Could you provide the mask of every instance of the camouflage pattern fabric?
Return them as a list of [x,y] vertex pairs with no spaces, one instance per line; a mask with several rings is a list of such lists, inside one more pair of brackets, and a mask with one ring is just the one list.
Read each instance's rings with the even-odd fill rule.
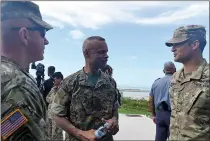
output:
[[173,38],[166,42],[166,46],[170,47],[174,44],[180,43],[188,40],[189,39],[195,39],[193,38],[201,39],[201,38],[206,40],[206,31],[204,26],[200,25],[189,25],[185,26],[182,26],[178,28],[174,31]]
[[34,22],[42,27],[44,27],[47,31],[52,29],[54,28],[42,19],[42,16],[40,12],[39,7],[38,5],[30,1],[1,1],[1,21],[3,21],[11,19],[26,18],[30,19]]
[[[121,99],[122,97],[120,92],[119,89],[115,88],[117,89],[118,97],[118,101],[120,106],[121,104]],[[108,67],[110,68],[107,68],[104,72],[105,74],[110,75],[110,72],[112,72],[112,68]],[[116,86],[117,86],[116,82],[115,85]],[[112,76],[111,75],[111,77],[112,77]]]
[[[97,129],[104,124],[101,120],[102,118],[107,119],[111,119],[113,116],[113,112],[114,108],[118,108],[116,105],[118,104],[117,97],[115,82],[110,76],[102,72],[95,86],[87,82],[88,78],[86,74],[81,70],[69,76],[62,81],[58,91],[55,96],[54,100],[52,104],[52,112],[59,116],[63,116],[69,119],[69,120],[73,125],[81,130]],[[69,134],[66,140],[73,141],[80,141],[75,137]],[[113,140],[112,135],[108,135],[103,139],[111,141]]]
[[48,110],[47,114],[48,112],[48,117],[49,119],[53,119],[53,116],[51,110],[52,103],[55,96],[55,94],[58,89],[55,87],[54,86],[46,97],[46,100],[49,105],[48,106]]
[[[26,106],[21,108],[21,110],[28,119],[29,120],[26,125],[23,126],[25,127],[20,127],[20,128],[16,133],[11,135],[8,140],[15,141],[13,140],[20,141],[29,141],[27,140],[33,141],[46,140],[48,139],[47,132],[47,126],[45,121],[46,119],[46,107],[42,96],[36,84],[36,83],[35,79],[22,70],[20,69],[19,65],[12,61],[2,56],[1,57],[1,66],[0,70],[1,76],[1,103],[8,103],[12,105],[15,105],[20,102],[24,103]],[[26,130],[22,130],[21,128],[27,129]]]
[[54,120],[53,119],[49,119],[49,126],[48,133],[52,141],[53,140],[62,141],[63,139],[63,130],[57,126]]
[[48,131],[48,135],[50,136],[52,140],[61,140],[59,141],[63,140],[63,130],[57,126],[53,118],[53,115],[51,111],[52,102],[54,98],[55,94],[58,89],[55,87],[53,87],[49,93],[46,98],[46,101],[49,103],[48,108],[48,112],[47,110],[48,115],[49,125]]
[[172,78],[170,90],[172,112],[171,119],[170,136],[170,140],[210,140],[210,128],[209,130],[210,124],[210,104],[209,81],[209,65],[204,58],[203,63],[199,66],[197,70],[193,72],[186,77],[184,75],[183,69],[175,73]]

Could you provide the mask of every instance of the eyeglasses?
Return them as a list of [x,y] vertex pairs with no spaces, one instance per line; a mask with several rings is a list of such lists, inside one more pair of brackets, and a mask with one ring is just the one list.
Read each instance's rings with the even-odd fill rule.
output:
[[[44,38],[46,34],[46,29],[41,27],[24,27],[27,29],[33,31],[39,31],[41,36]],[[14,28],[10,28],[13,30],[19,30],[23,27],[12,27]]]
[[187,40],[185,41],[180,43],[176,43],[172,45],[175,47],[181,47],[186,44],[189,40]]

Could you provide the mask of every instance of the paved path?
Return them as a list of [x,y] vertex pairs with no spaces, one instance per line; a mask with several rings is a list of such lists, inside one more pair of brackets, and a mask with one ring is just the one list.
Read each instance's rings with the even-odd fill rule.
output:
[[119,117],[119,121],[120,131],[114,136],[114,140],[154,140],[155,138],[155,125],[151,119],[147,117],[143,116],[142,117],[138,117],[132,116],[132,117],[124,115],[125,114],[120,114]]
[[115,140],[154,140],[155,138],[155,125],[151,119],[149,118],[144,116],[140,117],[129,117],[123,114],[120,114],[119,117],[119,122],[120,130],[114,137]]

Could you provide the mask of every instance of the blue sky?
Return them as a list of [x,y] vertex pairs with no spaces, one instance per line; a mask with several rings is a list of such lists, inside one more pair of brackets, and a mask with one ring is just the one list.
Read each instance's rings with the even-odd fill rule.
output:
[[[180,26],[190,24],[201,24],[206,26],[207,34],[207,40],[209,43],[209,6],[208,2],[191,1],[180,2],[182,1],[171,2],[167,1],[163,2],[159,1],[153,2],[140,1],[120,2],[104,2],[100,1],[94,2],[88,1],[84,2],[62,1],[35,1],[39,6],[45,20],[55,27],[54,29],[48,32],[46,36],[50,43],[45,48],[45,57],[43,61],[40,61],[47,67],[53,64],[56,68],[56,71],[61,71],[65,77],[75,72],[84,66],[84,58],[82,52],[82,46],[84,39],[88,37],[88,36],[97,35],[104,37],[107,42],[109,50],[109,59],[108,63],[114,68],[114,74],[113,76],[120,87],[141,87],[150,88],[155,79],[164,75],[162,71],[164,62],[169,61],[173,61],[173,55],[170,48],[165,46],[165,42],[172,37],[174,29]],[[209,45],[208,43],[204,51],[204,58],[209,59]],[[179,63],[175,63],[178,70],[183,66]],[[35,70],[30,70],[30,73],[35,76]],[[46,79],[48,78],[46,74]]]

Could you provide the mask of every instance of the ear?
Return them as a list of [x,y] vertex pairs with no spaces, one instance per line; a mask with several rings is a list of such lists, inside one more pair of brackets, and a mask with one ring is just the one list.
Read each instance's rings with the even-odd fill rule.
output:
[[19,35],[22,42],[25,46],[28,46],[29,33],[28,30],[24,27],[19,30]]
[[85,50],[84,52],[84,56],[85,58],[89,58],[90,55],[88,50]]
[[201,43],[197,40],[195,40],[191,45],[193,50],[198,49],[200,44]]
[[165,73],[165,70],[163,70],[163,73]]

